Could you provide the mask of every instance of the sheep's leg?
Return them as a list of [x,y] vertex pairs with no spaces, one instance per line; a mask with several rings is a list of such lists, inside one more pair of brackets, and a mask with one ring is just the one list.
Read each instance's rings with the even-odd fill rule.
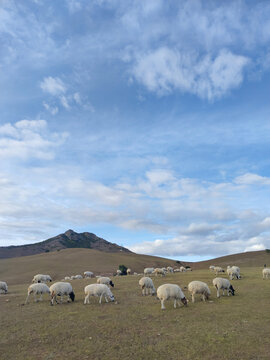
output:
[[229,297],[229,289],[227,289],[227,294]]
[[87,304],[91,303],[89,302],[90,294],[88,293],[85,297],[84,304],[85,304],[89,303]]
[[224,288],[223,290],[223,297],[225,295]]
[[175,298],[174,303],[174,308],[178,307],[177,306],[177,300]]
[[192,303],[195,303],[195,297],[193,293],[192,296]]
[[42,301],[42,293],[41,295],[38,301]]
[[204,293],[202,296],[202,300],[205,302],[206,301],[206,297]]
[[161,308],[162,310],[165,309],[164,302],[164,300],[161,300]]
[[101,294],[99,302],[101,305],[103,294]]
[[34,292],[34,301],[37,302],[36,294]]
[[220,293],[218,288],[217,290],[217,295],[218,299],[220,297]]
[[108,303],[108,299],[106,295],[104,295],[106,303]]
[[30,294],[28,294],[26,298],[25,304],[29,303],[28,302],[28,301]]

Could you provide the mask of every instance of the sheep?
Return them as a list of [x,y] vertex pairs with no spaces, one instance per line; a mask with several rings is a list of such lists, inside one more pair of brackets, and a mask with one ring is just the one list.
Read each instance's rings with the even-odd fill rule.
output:
[[[31,284],[28,288],[28,294],[26,298],[25,303],[26,305],[28,302],[29,297],[32,293],[33,294],[35,302],[43,300],[42,299],[42,295],[47,293],[50,294],[50,289],[46,284],[42,283],[33,283],[35,284]],[[39,294],[41,295],[39,299],[36,298],[36,295],[40,295]]]
[[192,271],[192,268],[189,266],[188,265],[185,269],[187,270],[185,271]]
[[92,296],[95,296],[100,297],[99,302],[101,305],[103,295],[107,303],[109,298],[110,300],[110,301],[114,302],[114,297],[111,291],[107,285],[103,284],[90,284],[92,285],[87,285],[84,290],[85,294],[86,294],[84,302],[84,304],[90,303],[89,299],[91,295]]
[[67,276],[65,276],[64,280],[71,280],[71,277]]
[[52,282],[52,278],[48,275],[39,274],[35,275],[32,281],[34,283],[41,283]]
[[164,303],[165,301],[170,299],[174,299],[174,308],[176,308],[178,302],[179,307],[181,303],[177,300],[181,300],[181,301],[185,306],[187,305],[187,301],[184,294],[179,286],[175,284],[162,284],[157,290],[157,296],[161,301],[161,309],[164,310],[165,308]]
[[224,295],[224,290],[227,290],[227,295],[229,296],[230,292],[234,297],[235,290],[230,283],[230,281],[224,278],[216,278],[214,279],[213,280],[213,285],[216,287],[217,291],[217,296],[219,299],[220,295],[220,291],[222,288],[223,292],[223,297]]
[[118,276],[122,275],[122,274],[121,270],[117,269],[119,270],[116,270],[116,275]]
[[139,284],[141,287],[142,291],[142,295],[150,295],[148,294],[154,295],[156,294],[156,290],[153,283],[152,279],[148,277],[143,277],[139,280]]
[[180,269],[178,268],[176,268],[172,271],[176,272],[180,272]]
[[181,266],[179,270],[181,271],[179,272],[186,272],[186,268],[183,266]]
[[173,273],[173,268],[169,266],[167,267],[167,271]]
[[166,275],[166,271],[165,273],[164,269],[160,268],[156,268],[154,271],[155,275],[158,276],[158,275],[165,276]]
[[2,281],[0,281],[0,293],[7,293],[8,291],[8,286],[6,282]]
[[97,283],[100,284],[104,284],[109,286],[110,284],[112,288],[113,286],[114,288],[114,285],[112,281],[109,277],[100,277],[97,279]]
[[76,276],[75,274],[74,279],[83,279],[83,276],[79,274],[77,275]]
[[86,278],[90,278],[95,275],[94,274],[94,273],[90,271],[85,271],[84,273],[84,277]]
[[227,266],[227,274],[229,275],[230,279],[231,280],[236,279],[240,279],[240,268],[236,266],[231,266],[233,267]]
[[[67,282],[57,282],[50,286],[51,301],[51,305],[53,305],[54,301],[55,300],[57,304],[57,296],[61,296],[61,304],[62,302],[62,298],[63,296],[67,296],[69,298],[74,302],[75,298],[75,295],[72,288],[71,284]],[[69,299],[68,300],[69,303]]]
[[188,284],[188,290],[191,294],[192,296],[192,301],[194,304],[195,300],[195,294],[202,294],[202,300],[205,302],[209,297],[211,293],[209,288],[207,284],[203,282],[199,281],[193,281]]
[[216,270],[215,269],[215,266],[211,265],[210,267],[209,265],[209,270],[212,271]]
[[153,273],[155,269],[153,268],[145,268],[144,271],[144,275],[149,275],[153,274]]
[[268,278],[270,274],[270,268],[264,268],[262,271],[263,279],[268,279]]
[[215,266],[214,269],[215,274],[217,275],[219,273],[224,273],[225,272],[224,269],[218,266]]
[[129,267],[127,270],[127,275],[131,275],[131,269]]

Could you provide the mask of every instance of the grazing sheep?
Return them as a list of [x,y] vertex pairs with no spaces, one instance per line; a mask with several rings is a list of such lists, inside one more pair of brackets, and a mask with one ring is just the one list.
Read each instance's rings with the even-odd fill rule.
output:
[[158,275],[165,276],[166,275],[166,271],[165,273],[164,269],[160,268],[156,268],[154,271],[155,275],[158,276]]
[[183,266],[181,266],[179,270],[181,271],[179,272],[186,272],[186,268]]
[[185,271],[192,271],[192,268],[189,266],[188,265],[185,269],[187,270]]
[[202,300],[204,301],[208,300],[209,297],[211,293],[209,288],[207,284],[203,282],[199,281],[193,281],[188,284],[188,290],[191,294],[192,296],[192,301],[194,304],[195,300],[195,294],[201,294],[202,296]]
[[167,269],[167,271],[173,273],[174,271],[172,267],[168,266]]
[[131,269],[129,267],[127,270],[127,275],[131,275]]
[[209,270],[212,271],[216,270],[215,269],[215,266],[211,265],[210,267],[209,265]]
[[85,294],[86,294],[84,302],[84,304],[90,303],[89,299],[91,295],[92,296],[100,297],[99,302],[101,305],[103,295],[104,297],[106,302],[108,302],[108,299],[113,302],[114,301],[114,297],[111,291],[107,285],[103,284],[90,284],[92,285],[87,285],[84,290]]
[[[50,289],[46,284],[42,283],[33,283],[35,284],[31,284],[28,288],[28,294],[26,298],[25,304],[27,304],[30,295],[33,294],[35,302],[43,300],[42,299],[42,295],[47,293],[50,294]],[[39,294],[41,295],[39,299],[36,298],[36,295],[40,295]]]
[[63,279],[66,280],[71,280],[71,277],[67,276]]
[[53,305],[55,299],[56,304],[57,302],[57,296],[61,296],[61,304],[62,302],[62,297],[67,295],[68,299],[67,301],[69,302],[69,297],[73,302],[75,298],[75,295],[73,291],[72,286],[70,283],[66,282],[57,282],[50,286],[51,301],[51,305]]
[[270,268],[264,268],[262,271],[263,279],[268,279],[268,278],[270,275]]
[[172,271],[176,272],[180,272],[180,269],[178,268],[176,268]]
[[156,290],[153,283],[152,279],[148,277],[143,277],[139,280],[139,284],[141,287],[142,291],[142,295],[150,295],[148,294],[154,295],[156,294]]
[[155,269],[153,268],[145,268],[144,271],[144,275],[149,275],[153,274]]
[[50,276],[48,275],[38,274],[36,275],[35,275],[32,281],[34,283],[41,283],[52,282],[52,280]]
[[100,284],[104,284],[109,286],[110,285],[112,287],[114,287],[114,285],[112,281],[109,277],[100,277],[97,279],[97,283]]
[[231,266],[233,267],[227,266],[227,274],[229,275],[230,279],[231,280],[236,279],[240,279],[240,268],[236,266]]
[[94,273],[90,271],[85,271],[84,273],[84,277],[86,278],[90,278],[95,275],[94,274]]
[[6,282],[2,281],[0,281],[0,293],[7,293],[8,291],[8,287]]
[[223,297],[224,295],[224,290],[227,290],[227,295],[229,296],[230,292],[234,297],[235,290],[230,283],[230,281],[224,278],[217,278],[213,279],[213,285],[216,287],[217,291],[217,296],[219,299],[220,295],[220,290],[223,290]]
[[74,279],[83,279],[83,276],[79,274],[77,275],[76,276],[75,274]]
[[224,273],[225,272],[224,269],[218,266],[215,266],[214,269],[215,274],[217,275],[219,273]]
[[173,299],[174,301],[174,308],[176,308],[178,302],[179,307],[180,305],[179,299],[185,306],[187,305],[187,301],[184,294],[179,286],[175,284],[162,284],[157,290],[157,296],[161,301],[161,310],[165,309],[164,303],[166,300]]
[[118,276],[122,275],[122,274],[121,270],[117,269],[119,270],[116,270],[116,275]]

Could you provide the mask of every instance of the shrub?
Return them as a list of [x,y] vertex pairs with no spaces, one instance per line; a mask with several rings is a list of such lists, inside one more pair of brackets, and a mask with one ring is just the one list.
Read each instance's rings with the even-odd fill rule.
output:
[[127,275],[127,267],[124,265],[119,265],[119,270],[120,270],[122,275]]

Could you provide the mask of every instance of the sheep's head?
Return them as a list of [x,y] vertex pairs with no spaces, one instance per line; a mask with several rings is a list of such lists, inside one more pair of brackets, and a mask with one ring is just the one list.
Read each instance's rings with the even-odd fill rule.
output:
[[71,297],[71,299],[73,303],[75,299],[75,295],[73,291],[69,294],[70,299]]
[[185,297],[181,299],[181,301],[186,307],[187,305],[187,299]]
[[230,286],[229,291],[234,297],[235,294],[235,290],[231,284]]
[[109,284],[113,287],[114,287],[114,285],[112,281],[111,280]]

